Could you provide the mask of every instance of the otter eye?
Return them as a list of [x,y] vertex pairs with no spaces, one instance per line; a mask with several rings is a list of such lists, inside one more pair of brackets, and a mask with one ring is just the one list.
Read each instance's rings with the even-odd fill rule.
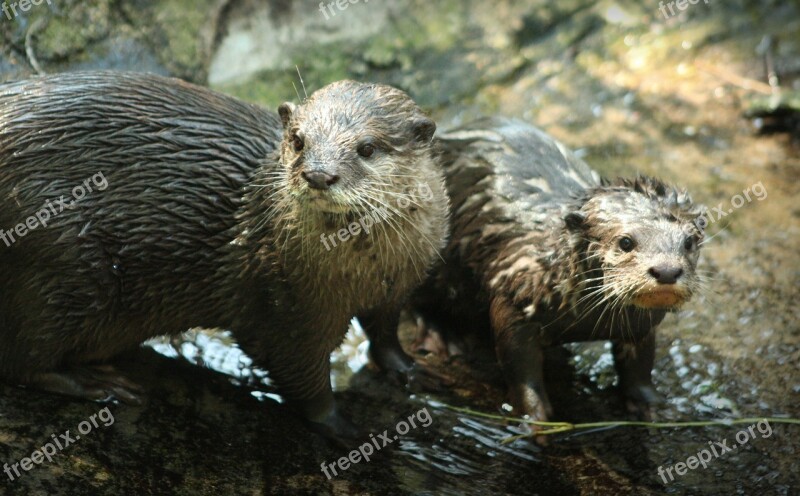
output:
[[299,152],[303,150],[304,148],[304,142],[300,137],[295,134],[295,135],[292,136],[291,140],[293,148],[295,152]]
[[685,239],[684,244],[684,248],[686,251],[690,251],[694,249],[695,245],[695,238],[690,236]]
[[633,250],[635,246],[635,242],[629,237],[627,236],[623,236],[619,241],[619,248],[625,252],[629,252]]
[[359,155],[365,158],[369,158],[370,157],[374,154],[375,148],[372,144],[363,144],[358,147],[357,152]]

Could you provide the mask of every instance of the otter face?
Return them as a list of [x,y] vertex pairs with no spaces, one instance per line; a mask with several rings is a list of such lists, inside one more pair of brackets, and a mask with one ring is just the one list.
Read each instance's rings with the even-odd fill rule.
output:
[[602,270],[602,276],[598,281],[605,297],[621,305],[630,305],[645,309],[675,309],[690,299],[701,285],[696,270],[700,246],[703,236],[694,223],[700,213],[686,194],[664,188],[662,184],[647,178],[638,178],[645,187],[639,191],[620,188],[608,188],[591,196],[583,206],[578,219],[572,217],[572,224],[583,230],[583,239],[587,242],[586,259]]
[[290,192],[302,204],[323,212],[340,213],[369,210],[389,203],[417,171],[418,160],[431,158],[431,140],[436,128],[434,122],[423,114],[410,97],[401,91],[385,85],[359,83],[352,81],[341,81],[327,86],[316,92],[299,107],[286,102],[278,108],[284,129],[284,137],[281,147],[281,158]]

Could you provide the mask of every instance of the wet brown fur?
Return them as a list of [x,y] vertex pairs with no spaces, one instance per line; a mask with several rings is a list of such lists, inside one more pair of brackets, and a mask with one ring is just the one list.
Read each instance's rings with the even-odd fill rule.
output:
[[[416,294],[415,305],[426,319],[452,337],[481,322],[492,329],[497,356],[509,384],[512,402],[518,412],[544,419],[551,413],[541,370],[545,347],[561,343],[611,338],[623,390],[639,404],[650,403],[657,397],[650,381],[654,348],[654,330],[668,309],[678,307],[700,288],[701,277],[695,271],[703,233],[693,225],[702,211],[685,192],[673,188],[656,179],[644,177],[603,181],[563,146],[534,127],[518,121],[491,118],[442,135],[446,181],[452,205],[453,232],[441,265],[429,282]],[[683,271],[674,284],[659,284],[649,270],[660,267]],[[626,235],[636,240],[636,248],[627,253],[620,249],[620,239]],[[670,305],[654,305],[667,300]]]
[[[305,162],[287,152],[286,141],[292,134],[277,114],[185,82],[150,75],[104,72],[88,72],[49,76],[0,86],[0,228],[10,229],[36,212],[45,201],[65,194],[100,170],[109,186],[93,193],[8,247],[0,245],[0,375],[5,381],[34,384],[43,374],[110,358],[156,335],[179,333],[192,327],[231,328],[245,351],[268,370],[283,394],[309,418],[318,422],[330,417],[333,407],[329,376],[329,354],[340,342],[353,315],[393,317],[442,247],[446,230],[447,202],[441,175],[433,160],[430,136],[435,128],[407,95],[391,87],[344,81],[324,87],[295,109],[291,127],[304,129],[308,142]],[[424,183],[432,192],[430,200],[394,214],[373,231],[326,251],[319,235],[337,231],[380,200],[399,195],[411,184]],[[317,166],[336,168],[344,177],[335,187],[312,202],[310,189],[297,179],[314,152]],[[372,135],[388,147],[374,161],[354,160],[350,147],[363,135]],[[371,330],[380,348],[397,346],[379,326]],[[324,211],[335,203],[337,213]]]

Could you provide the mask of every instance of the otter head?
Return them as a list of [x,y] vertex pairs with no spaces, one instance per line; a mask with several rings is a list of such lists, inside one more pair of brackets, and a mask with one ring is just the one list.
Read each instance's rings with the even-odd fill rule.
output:
[[364,84],[352,81],[339,81],[317,91],[300,106],[285,102],[278,108],[285,132],[281,147],[281,162],[285,169],[289,191],[302,206],[326,213],[344,213],[367,210],[387,204],[418,177],[420,160],[432,160],[431,141],[437,125],[426,117],[409,96],[400,90],[382,84]]
[[646,309],[674,309],[686,302],[699,287],[699,277],[696,270],[703,233],[696,226],[703,209],[694,205],[686,192],[676,190],[655,179],[643,177],[632,180],[621,179],[590,190],[578,210],[570,213],[565,217],[566,227],[580,238],[584,247],[583,259],[589,269],[600,276],[590,276],[604,300],[620,307],[630,305]]

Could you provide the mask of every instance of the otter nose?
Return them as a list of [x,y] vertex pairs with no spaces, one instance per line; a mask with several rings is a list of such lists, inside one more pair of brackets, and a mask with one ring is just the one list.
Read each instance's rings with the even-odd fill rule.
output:
[[659,284],[674,284],[683,272],[682,268],[664,264],[652,267],[648,271],[649,274],[656,279]]
[[303,171],[302,176],[308,183],[311,188],[321,190],[327,190],[332,185],[336,183],[339,179],[339,175],[334,175],[321,171]]

